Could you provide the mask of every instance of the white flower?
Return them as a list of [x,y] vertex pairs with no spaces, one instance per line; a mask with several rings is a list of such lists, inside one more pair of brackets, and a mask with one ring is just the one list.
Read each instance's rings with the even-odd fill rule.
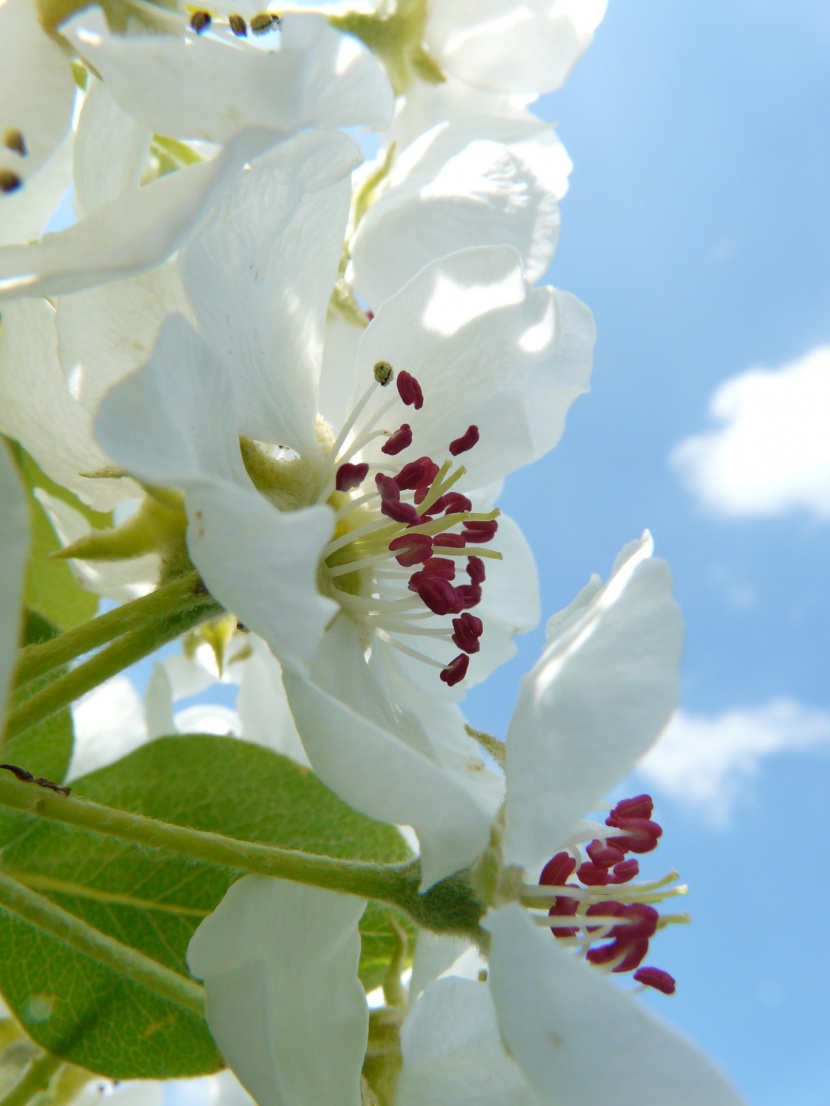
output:
[[592,40],[593,33],[605,14],[607,0],[432,0],[425,32],[425,42],[442,68],[472,85],[492,91],[541,93],[553,91],[562,85],[576,62]]
[[[122,156],[123,174],[106,168],[104,180],[115,178],[125,191],[81,187],[87,211],[79,223],[31,245],[0,247],[0,297],[48,295],[77,290],[144,271],[171,256],[203,220],[228,181],[251,159],[302,128],[350,125],[383,126],[391,117],[393,102],[390,88],[376,60],[355,41],[332,30],[321,16],[299,14],[288,17],[271,40],[275,48],[264,52],[231,34],[201,37],[191,30],[179,35],[111,35],[101,9],[85,9],[62,26],[61,32],[83,59],[104,75],[107,92],[133,120],[144,126],[131,133],[127,149],[101,145],[106,132],[96,129],[93,140],[106,158]],[[140,139],[149,140],[153,131],[178,139],[198,139],[220,145],[214,157],[138,187]],[[89,210],[89,199],[93,192],[99,205]],[[70,69],[64,62],[64,71],[75,92]]]
[[43,31],[38,20],[37,7],[31,0],[6,0],[0,7],[0,191],[0,244],[26,241],[40,234],[59,202],[69,182],[71,170],[67,139],[70,134],[76,89],[71,70],[60,47]]

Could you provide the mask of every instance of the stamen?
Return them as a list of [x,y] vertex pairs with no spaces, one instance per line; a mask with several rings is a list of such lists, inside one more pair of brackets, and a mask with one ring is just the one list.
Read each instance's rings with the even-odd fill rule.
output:
[[367,463],[357,464],[352,464],[347,462],[340,466],[337,471],[335,485],[337,491],[346,492],[351,490],[359,486],[364,482],[369,470],[369,466]]
[[398,392],[403,403],[408,406],[410,405],[414,406],[415,410],[420,410],[423,406],[423,393],[419,382],[407,370],[403,370],[397,374],[396,380]]
[[23,135],[19,129],[12,128],[6,131],[3,140],[3,145],[10,150],[17,153],[22,157],[26,157],[28,152]]
[[485,581],[485,569],[483,561],[479,556],[469,556],[467,564],[467,572],[473,585],[479,585]]
[[240,14],[230,14],[228,18],[231,31],[238,37],[247,37],[247,25],[245,20]]
[[7,194],[13,193],[22,186],[22,180],[17,174],[10,170],[4,169],[0,169],[0,191]]
[[464,435],[451,442],[449,446],[449,451],[452,456],[456,456],[473,448],[479,442],[479,432],[478,427],[474,425],[470,425]]
[[413,436],[411,426],[405,423],[387,439],[389,440],[380,448],[384,454],[394,456],[401,452],[412,444]]
[[411,567],[419,563],[424,563],[432,556],[432,539],[427,535],[407,533],[392,540],[388,547],[390,551],[397,552],[395,559],[402,567]]
[[465,678],[469,665],[469,657],[463,653],[458,656],[447,666],[440,672],[440,679],[449,686],[454,686]]
[[381,360],[375,363],[373,370],[375,379],[382,387],[386,387],[394,377],[394,370],[389,362]]
[[251,30],[253,34],[258,36],[270,32],[268,31],[279,29],[281,22],[280,16],[269,12],[263,12],[252,17],[250,24]]
[[668,972],[654,967],[643,967],[636,971],[633,978],[638,982],[642,984],[656,989],[667,995],[675,994],[676,988],[676,981]]
[[202,10],[195,10],[191,16],[189,25],[197,34],[201,34],[209,28],[212,22],[212,18],[209,12]]

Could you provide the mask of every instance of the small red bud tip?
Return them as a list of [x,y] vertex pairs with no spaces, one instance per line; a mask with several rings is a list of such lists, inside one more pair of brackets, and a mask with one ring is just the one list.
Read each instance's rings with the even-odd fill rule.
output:
[[403,534],[391,541],[388,547],[391,552],[400,551],[396,557],[397,562],[404,567],[410,567],[428,560],[432,554],[432,540],[429,536],[421,534]]
[[467,561],[467,572],[472,584],[479,585],[485,581],[485,569],[483,560],[476,556],[470,556]]
[[359,486],[365,479],[368,474],[369,466],[367,463],[358,464],[344,463],[337,470],[335,483],[337,491],[346,492]]
[[458,656],[445,668],[440,673],[440,679],[449,686],[453,686],[463,680],[466,676],[469,665],[469,657],[463,653]]
[[381,452],[387,455],[395,455],[401,452],[409,446],[412,442],[413,436],[411,428],[408,424],[403,424],[400,428],[393,433],[381,448]]
[[405,370],[401,370],[396,377],[396,382],[399,394],[401,399],[405,405],[412,405],[416,410],[420,410],[423,406],[423,395],[421,387],[418,381],[409,373]]
[[456,456],[473,448],[478,442],[480,437],[478,427],[474,425],[470,425],[464,435],[452,441],[449,446],[449,451],[452,456]]
[[644,967],[638,969],[634,974],[634,980],[642,984],[656,989],[667,995],[675,994],[676,988],[676,981],[667,971],[652,967]]
[[[568,853],[563,851],[558,853],[546,863],[539,877],[539,884],[546,886],[563,886],[576,869],[576,860]],[[576,899],[567,901],[576,903]]]

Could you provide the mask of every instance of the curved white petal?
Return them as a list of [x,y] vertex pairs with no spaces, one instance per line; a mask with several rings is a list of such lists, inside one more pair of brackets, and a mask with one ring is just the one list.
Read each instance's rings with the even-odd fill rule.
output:
[[633,1103],[642,1106],[741,1106],[743,1101],[724,1075],[694,1046],[621,991],[604,974],[563,950],[547,931],[536,927],[520,906],[513,904],[489,913],[482,923],[491,933],[489,978],[503,1041],[537,1095],[541,1106],[607,1106],[608,1102]]
[[226,367],[236,395],[240,431],[257,440],[289,445],[308,458],[320,451],[315,436],[317,392],[327,307],[338,268],[350,199],[350,172],[362,159],[355,141],[336,131],[303,134],[278,146],[238,177],[214,212],[210,224],[183,250],[179,268],[202,335]]
[[73,175],[75,208],[79,218],[83,218],[96,209],[137,188],[147,159],[152,130],[122,109],[113,98],[109,88],[90,75],[76,130]]
[[43,299],[13,301],[3,306],[0,339],[0,430],[19,441],[52,479],[75,492],[83,501],[103,510],[110,510],[117,501],[137,495],[136,486],[130,481],[88,479],[81,474],[99,470],[108,463],[108,458],[93,439],[90,412],[72,396],[59,355],[55,309]]
[[291,758],[307,767],[309,763],[288,704],[283,686],[281,666],[263,641],[254,635],[249,635],[247,645],[251,655],[231,661],[230,673],[238,682],[237,710],[242,724],[242,736],[248,741],[263,745]]
[[433,0],[425,33],[426,41],[442,68],[475,86],[500,92],[551,92],[562,85],[576,62],[592,40],[594,31],[605,14],[607,0]]
[[112,763],[144,744],[149,738],[142,700],[130,678],[120,674],[100,685],[72,705],[74,732],[74,743],[68,778],[74,779]]
[[[468,472],[463,487],[479,488],[542,456],[560,440],[569,404],[588,388],[595,330],[589,310],[566,293],[526,285],[518,255],[509,247],[484,247],[464,250],[429,265],[380,308],[363,335],[357,355],[356,380],[368,380],[376,360],[388,360],[396,370],[406,369],[420,381],[424,395],[423,410],[406,412],[414,434],[413,445],[399,455],[402,462],[426,454],[445,454],[449,444],[474,424],[480,429],[480,443],[460,458]],[[379,406],[385,397],[379,394],[373,402]]]
[[27,246],[5,246],[0,249],[0,297],[50,295],[81,289],[143,271],[167,259],[199,225],[222,188],[243,165],[281,137],[274,130],[253,129],[239,132],[214,159],[170,174],[99,207],[86,218],[64,230],[45,235],[40,242]]
[[679,696],[678,668],[682,643],[682,619],[671,594],[671,575],[664,561],[650,558],[652,543],[649,535],[627,547],[606,586],[568,620],[549,641],[535,667],[523,679],[507,739],[507,798],[504,855],[507,862],[523,865],[534,877],[565,839],[573,824],[623,778],[659,735],[675,707]]
[[439,741],[433,742],[427,717],[424,723],[387,696],[366,665],[356,628],[346,616],[340,616],[327,631],[309,673],[288,662],[283,664],[283,680],[297,727],[314,770],[326,785],[357,810],[382,821],[413,826],[421,844],[422,889],[469,864],[487,846],[493,809],[493,792],[479,757],[451,770],[438,756]]
[[198,927],[188,947],[188,964],[192,973],[205,981],[208,1025],[227,1062],[259,1106],[360,1106],[360,1076],[368,1035],[368,1006],[357,972],[360,950],[358,924],[366,905],[365,900],[275,879],[247,876],[233,884],[216,910]]
[[0,443],[0,516],[3,522],[0,528],[0,549],[3,567],[0,577],[0,719],[5,716],[6,700],[17,653],[24,579],[29,545],[29,516],[24,490],[6,444]]
[[[39,23],[37,6],[29,0],[5,0],[0,11],[0,171],[14,173],[25,188],[28,181],[54,153],[66,136],[71,124],[76,88],[70,65],[60,46],[46,34]],[[0,222],[6,222],[5,193],[0,195]],[[18,142],[9,143],[10,133],[22,139],[22,151]]]
[[549,266],[557,241],[559,222],[558,200],[565,194],[571,163],[551,126],[507,119],[472,117],[441,124],[411,144],[395,162],[380,195],[363,218],[350,245],[356,290],[373,306],[380,305],[429,262],[469,246],[510,245],[520,254],[528,281],[537,281]]
[[154,131],[179,138],[224,142],[245,127],[270,127],[286,134],[308,127],[361,125],[383,127],[391,120],[393,101],[390,87],[376,59],[355,39],[336,33],[320,15],[291,13],[283,19],[281,31],[272,33],[267,51],[228,32],[200,36],[188,31],[184,36],[155,34],[124,36],[110,33],[101,9],[86,9],[62,26],[62,33],[99,74],[123,108]]
[[518,1067],[506,1053],[500,1037],[493,1001],[486,983],[449,977],[428,984],[424,993],[413,1006],[401,1031],[402,1068],[396,1092],[396,1106],[535,1106],[537,1102]]
[[59,207],[72,180],[74,135],[71,131],[38,172],[28,178],[23,187],[0,197],[0,247],[12,244],[29,242],[39,237]]

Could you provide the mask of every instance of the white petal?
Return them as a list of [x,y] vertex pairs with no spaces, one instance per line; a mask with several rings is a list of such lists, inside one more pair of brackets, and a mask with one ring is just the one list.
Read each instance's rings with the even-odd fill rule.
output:
[[556,246],[559,223],[558,201],[565,192],[571,163],[553,128],[537,123],[477,117],[441,124],[411,144],[394,164],[381,193],[362,220],[351,243],[355,287],[371,306],[378,306],[431,261],[469,246],[510,245],[520,254],[528,281],[537,281],[549,266]]
[[409,990],[410,1006],[429,983],[440,976],[449,969],[470,946],[469,942],[464,938],[439,935],[423,929],[418,934],[413,961]]
[[0,248],[0,297],[46,295],[78,290],[145,270],[167,259],[202,221],[211,204],[227,182],[245,163],[280,138],[276,132],[258,129],[239,132],[214,159],[168,175],[96,209],[88,217],[62,231],[45,235],[41,242],[28,246],[7,246]]
[[238,177],[214,212],[209,225],[184,250],[179,267],[201,333],[225,365],[236,392],[240,431],[256,440],[289,445],[308,458],[320,453],[315,433],[318,382],[327,307],[338,268],[350,199],[350,172],[362,159],[355,141],[337,131],[303,134],[277,147]]
[[489,988],[481,982],[449,977],[429,984],[410,1012],[401,1032],[402,1069],[396,1093],[396,1106],[534,1106],[537,1102],[518,1067],[505,1051],[500,1036]]
[[442,67],[456,76],[478,87],[505,92],[549,92],[561,87],[576,62],[592,40],[593,33],[605,14],[606,0],[452,0],[433,0],[425,35],[426,41]]
[[145,743],[148,737],[142,701],[132,681],[127,676],[119,675],[105,682],[74,703],[72,707],[75,738],[68,778],[73,779],[114,762]]
[[678,669],[682,643],[682,619],[671,595],[671,575],[665,562],[650,558],[652,542],[646,535],[617,566],[607,585],[549,641],[535,667],[524,677],[507,738],[507,809],[504,851],[506,861],[524,865],[533,877],[561,845],[573,824],[629,772],[637,760],[654,742],[676,706],[679,694]]
[[483,850],[488,842],[493,803],[492,790],[480,760],[452,770],[443,765],[422,723],[409,711],[401,709],[385,694],[365,663],[357,627],[342,615],[328,628],[309,675],[290,663],[283,664],[283,678],[293,715],[313,768],[326,785],[357,810],[387,823],[412,825],[421,843],[423,889],[469,864]]
[[[60,46],[44,32],[38,20],[37,7],[28,0],[6,0],[0,7],[0,135],[5,136],[0,151],[0,170],[14,172],[25,184],[51,156],[64,139],[70,127],[76,88],[70,65]],[[5,137],[10,132],[19,132],[24,142],[25,153],[8,148]],[[0,220],[6,221],[5,196],[0,196]]]
[[139,494],[133,482],[89,479],[80,474],[98,470],[108,463],[108,459],[92,437],[90,413],[72,397],[59,355],[55,311],[45,300],[34,299],[11,302],[3,306],[0,339],[0,430],[19,441],[52,479],[75,492],[82,500],[102,510],[110,510],[118,500]]
[[234,883],[216,910],[197,928],[188,948],[188,964],[193,974],[206,982],[208,1024],[225,1058],[259,1106],[360,1106],[359,1084],[368,1033],[368,1011],[364,991],[357,974],[360,951],[358,925],[366,901],[280,880],[248,876]]
[[463,250],[428,266],[380,308],[362,337],[357,360],[356,379],[369,381],[373,364],[381,358],[415,375],[425,392],[423,410],[405,412],[414,434],[413,446],[399,455],[403,461],[425,454],[445,454],[449,444],[475,423],[480,431],[480,444],[460,458],[469,473],[462,486],[476,488],[500,478],[543,455],[557,443],[563,431],[566,412],[576,396],[588,390],[595,328],[589,311],[571,296],[548,288],[531,288],[525,282],[518,254],[507,246]]
[[152,132],[150,128],[138,122],[115,102],[108,87],[89,74],[88,86],[78,121],[75,140],[73,177],[75,207],[79,218],[137,188],[147,159]]
[[0,574],[0,718],[4,717],[7,696],[18,647],[25,568],[27,562],[29,545],[29,520],[26,499],[22,484],[6,444],[0,443],[0,513],[3,523],[0,533],[0,546],[3,568]]
[[520,906],[513,904],[488,914],[483,924],[493,936],[489,953],[491,986],[503,1040],[544,1106],[607,1106],[607,1102],[634,1103],[641,1106],[739,1106],[743,1101],[721,1072],[702,1053],[615,986],[604,974],[571,956],[546,931],[537,928]]
[[391,119],[393,104],[391,90],[378,62],[356,39],[338,34],[318,15],[292,13],[283,19],[282,29],[271,38],[274,49],[265,51],[228,33],[202,36],[154,34],[124,36],[110,33],[101,9],[85,10],[63,25],[61,31],[99,74],[121,107],[158,133],[179,138],[224,142],[245,127],[273,127],[286,134],[308,127],[361,125],[384,127]]
[[308,767],[309,763],[288,704],[283,686],[281,666],[262,640],[250,634],[248,644],[252,655],[231,663],[230,672],[239,682],[237,708],[242,724],[242,736],[247,740],[270,748]]

